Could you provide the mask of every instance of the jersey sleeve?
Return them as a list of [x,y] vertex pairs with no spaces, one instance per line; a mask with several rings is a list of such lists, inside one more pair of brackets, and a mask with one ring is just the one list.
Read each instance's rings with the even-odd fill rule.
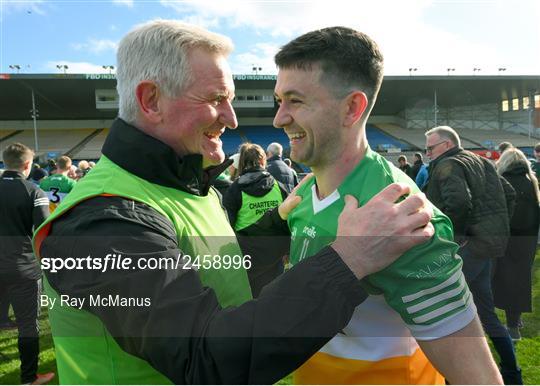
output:
[[34,229],[37,229],[50,214],[49,207],[49,200],[46,194],[40,188],[36,188],[32,194],[33,206],[32,214],[33,222]]
[[428,340],[435,339],[449,335],[463,328],[472,321],[476,313],[476,309],[470,292],[461,269],[462,261],[457,252],[458,246],[453,241],[452,227],[448,218],[441,213],[438,209],[434,208],[435,212],[432,221],[435,228],[435,236],[428,242],[412,248],[386,269],[371,275],[365,280],[367,286],[373,290],[382,292],[387,302],[401,317],[408,326],[412,334],[419,340]]

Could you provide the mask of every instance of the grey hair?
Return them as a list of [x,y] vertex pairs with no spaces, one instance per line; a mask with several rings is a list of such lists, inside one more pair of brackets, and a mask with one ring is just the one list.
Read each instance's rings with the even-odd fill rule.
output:
[[502,175],[507,172],[518,167],[525,167],[527,170],[526,174],[530,180],[533,184],[537,199],[540,199],[540,195],[537,178],[532,170],[531,165],[524,153],[520,150],[516,148],[512,147],[504,151],[501,156],[497,161],[497,170],[500,175]]
[[267,152],[272,154],[275,155],[281,156],[283,151],[283,149],[282,145],[276,142],[272,142],[274,143],[269,144],[267,148]]
[[174,98],[179,96],[189,86],[191,79],[191,73],[188,60],[189,51],[195,48],[202,48],[212,53],[217,53],[226,56],[233,50],[233,45],[230,39],[222,35],[216,34],[192,25],[173,20],[154,20],[137,26],[120,41],[117,53],[117,89],[119,96],[119,117],[132,124],[136,123],[139,110],[135,92],[137,85],[142,81],[147,80],[155,82],[166,96]]
[[425,136],[427,137],[431,135],[436,134],[440,137],[444,139],[449,140],[455,145],[459,147],[461,147],[461,143],[460,138],[457,132],[452,128],[448,126],[437,126],[425,132]]

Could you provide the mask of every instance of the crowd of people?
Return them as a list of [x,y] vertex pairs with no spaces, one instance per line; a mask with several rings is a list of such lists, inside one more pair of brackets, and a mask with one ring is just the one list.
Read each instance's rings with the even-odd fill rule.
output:
[[[282,46],[274,58],[279,71],[274,92],[278,105],[273,126],[284,129],[290,140],[290,158],[313,170],[301,183],[276,142],[265,149],[256,144],[242,144],[237,154],[225,158],[219,138],[224,129],[238,126],[232,104],[234,85],[226,58],[233,46],[228,38],[187,24],[162,19],[138,26],[120,41],[117,56],[119,115],[112,125],[97,165],[81,160],[76,168],[66,155],[44,168],[32,168],[33,151],[22,144],[11,144],[3,153],[6,170],[0,180],[2,224],[0,234],[12,243],[0,253],[0,299],[12,305],[19,334],[22,383],[45,384],[55,375],[37,373],[38,333],[38,295],[42,289],[52,305],[49,309],[60,382],[73,384],[182,383],[270,384],[293,372],[295,383],[378,384],[523,384],[513,342],[520,339],[521,313],[531,311],[531,271],[538,239],[539,195],[534,169],[520,150],[508,144],[496,165],[462,148],[455,130],[444,125],[426,131],[427,166],[421,153],[415,153],[412,165],[401,155],[398,169],[368,146],[365,127],[382,82],[384,58],[375,42],[367,34],[341,26],[311,31]],[[128,256],[136,265],[97,271],[89,267],[40,271],[37,259],[100,259],[113,253]],[[183,267],[143,270],[138,263],[182,256]],[[136,303],[129,307],[110,306],[95,300],[104,298]],[[242,266],[227,269],[226,257],[241,256]],[[489,336],[500,358],[499,368],[490,352],[485,335]],[[503,326],[494,311],[496,306],[506,311],[507,327]],[[62,305],[64,297],[77,301]]]

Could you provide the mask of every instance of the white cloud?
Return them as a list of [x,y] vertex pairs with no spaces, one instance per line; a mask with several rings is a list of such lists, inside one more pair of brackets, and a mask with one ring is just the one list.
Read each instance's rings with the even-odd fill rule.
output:
[[277,69],[274,63],[273,58],[275,54],[278,50],[280,46],[270,43],[257,43],[246,52],[232,53],[230,60],[230,64],[234,74],[253,74],[253,67],[259,67],[263,70],[256,70],[260,74],[277,74]]
[[[193,20],[202,26],[218,28],[223,32],[231,29],[257,35],[260,39],[279,41],[280,45],[309,30],[335,25],[348,26],[365,32],[378,42],[385,57],[386,67],[385,73],[389,75],[405,75],[411,66],[419,68],[417,75],[445,74],[448,67],[456,68],[455,74],[472,74],[473,67],[482,67],[482,74],[496,74],[499,66],[507,66],[523,73],[538,73],[533,63],[538,63],[540,56],[540,36],[521,36],[519,24],[508,25],[525,14],[535,13],[540,16],[540,2],[524,0],[518,11],[514,2],[502,0],[482,2],[469,1],[453,3],[433,0],[404,1],[400,0],[359,1],[353,2],[340,0],[308,1],[253,1],[231,0],[226,2],[214,0],[203,1],[189,0],[178,2],[174,0],[161,0],[162,5],[173,9],[185,20]],[[251,61],[263,63],[265,69],[272,61],[270,54],[252,49],[234,55],[231,59],[234,71],[250,68]],[[524,49],[516,54],[507,54],[508,42],[503,49],[500,37],[486,31],[498,31],[503,26],[506,35],[513,34],[513,41],[529,38],[528,49]],[[477,31],[483,32],[486,36],[473,32],[472,26],[461,24],[458,10],[469,12],[477,16]],[[500,8],[500,13],[491,14],[496,7]],[[488,12],[491,17],[481,17]],[[505,74],[512,74],[510,68]],[[446,17],[447,11],[453,14]]]
[[118,42],[106,39],[99,39],[101,40],[90,38],[87,42],[83,43],[75,43],[71,45],[75,50],[82,51],[88,51],[94,54],[100,54],[110,50],[115,52],[118,46]]
[[133,8],[134,4],[134,0],[112,0],[112,3],[118,5],[126,6],[130,8]]

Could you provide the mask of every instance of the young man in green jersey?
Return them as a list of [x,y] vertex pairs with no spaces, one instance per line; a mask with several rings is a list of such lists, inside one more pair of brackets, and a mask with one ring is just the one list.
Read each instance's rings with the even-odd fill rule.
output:
[[68,177],[67,175],[71,168],[72,164],[72,160],[67,156],[60,156],[56,164],[57,166],[56,173],[42,180],[39,187],[46,192],[48,196],[50,204],[49,205],[50,211],[53,212],[66,195],[71,191],[76,183],[76,181]]
[[[287,217],[292,236],[290,259],[294,265],[336,240],[338,224],[337,215],[350,205],[363,204],[394,181],[409,184],[413,193],[419,189],[407,176],[369,148],[365,126],[382,81],[383,71],[383,58],[375,42],[363,33],[345,27],[333,27],[310,32],[299,37],[282,47],[275,58],[279,71],[274,93],[279,106],[273,125],[284,129],[290,139],[291,158],[312,168],[315,178],[297,191],[303,202]],[[501,383],[501,379],[490,353],[476,314],[476,310],[461,270],[462,261],[456,254],[457,246],[454,242],[450,220],[435,208],[432,223],[435,228],[435,237],[403,254],[397,261],[382,271],[366,277],[362,283],[371,296],[357,308],[349,324],[296,372],[296,383],[442,383],[442,379],[432,365],[453,384],[476,383]],[[397,242],[398,237],[391,240],[380,237],[380,244]]]

